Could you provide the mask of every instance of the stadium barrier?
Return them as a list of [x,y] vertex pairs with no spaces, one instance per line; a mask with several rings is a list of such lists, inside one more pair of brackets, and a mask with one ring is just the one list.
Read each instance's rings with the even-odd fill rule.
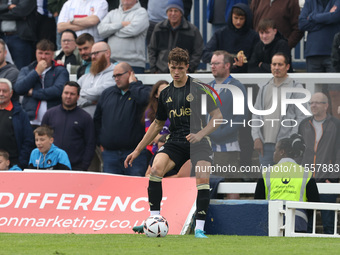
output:
[[[339,238],[340,236],[337,232],[337,214],[340,210],[340,204],[326,203],[298,202],[292,201],[268,201],[268,236],[276,236],[299,237],[335,237]],[[315,233],[316,225],[316,210],[335,210],[335,222],[334,235]],[[296,209],[308,209],[313,210],[314,217],[313,218],[313,229],[312,233],[297,233],[294,231],[295,227],[295,213]],[[256,183],[224,183],[219,184],[217,192],[220,194],[234,193],[243,194],[254,194],[256,186]],[[317,183],[318,189],[320,194],[340,194],[340,183]],[[263,225],[263,221],[262,223],[252,223],[259,226]],[[286,217],[285,224],[283,224],[284,215]],[[247,203],[252,203],[249,199]],[[216,205],[216,202],[212,203]],[[235,202],[233,202],[234,206]]]

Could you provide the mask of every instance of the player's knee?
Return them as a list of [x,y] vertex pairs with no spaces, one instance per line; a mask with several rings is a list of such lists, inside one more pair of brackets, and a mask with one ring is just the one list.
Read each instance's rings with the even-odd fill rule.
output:
[[150,172],[150,174],[154,176],[163,177],[163,171],[157,167],[156,166],[152,166]]

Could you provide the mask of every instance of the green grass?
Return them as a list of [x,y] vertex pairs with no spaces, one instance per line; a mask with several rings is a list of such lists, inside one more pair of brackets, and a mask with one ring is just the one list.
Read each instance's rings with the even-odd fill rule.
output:
[[77,235],[71,234],[67,235],[45,234],[2,234],[0,236],[0,254],[13,254],[17,255],[32,254],[37,255],[44,254],[59,255],[90,254],[150,254],[238,254],[273,254],[277,255],[284,254],[338,254],[340,250],[340,243],[338,238],[300,238],[266,237],[244,236],[225,236],[217,235],[211,236],[207,239],[195,239],[193,235],[180,236],[170,235],[163,238],[148,238],[143,235]]

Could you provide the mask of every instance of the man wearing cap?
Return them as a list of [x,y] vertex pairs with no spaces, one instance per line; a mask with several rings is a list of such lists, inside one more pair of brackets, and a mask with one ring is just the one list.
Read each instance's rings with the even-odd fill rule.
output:
[[184,9],[182,0],[169,0],[166,9],[168,19],[165,20],[157,24],[153,32],[148,49],[150,68],[151,73],[169,73],[167,61],[168,55],[173,48],[178,47],[185,49],[188,51],[190,59],[189,67],[188,71],[191,73],[195,71],[199,64],[204,45],[202,37],[198,29],[184,18],[183,17]]

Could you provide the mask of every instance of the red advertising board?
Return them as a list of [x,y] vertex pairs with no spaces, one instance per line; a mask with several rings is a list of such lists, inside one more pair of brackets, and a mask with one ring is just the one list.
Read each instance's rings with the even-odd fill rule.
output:
[[[0,232],[15,233],[68,233],[85,234],[96,233],[100,234],[113,233],[132,233],[132,227],[141,224],[149,215],[149,208],[147,194],[148,178],[123,176],[100,173],[94,173],[67,171],[43,171],[39,172],[0,172]],[[195,201],[197,192],[194,178],[164,178],[163,183],[162,215],[169,221],[169,234],[180,234],[186,220]]]

